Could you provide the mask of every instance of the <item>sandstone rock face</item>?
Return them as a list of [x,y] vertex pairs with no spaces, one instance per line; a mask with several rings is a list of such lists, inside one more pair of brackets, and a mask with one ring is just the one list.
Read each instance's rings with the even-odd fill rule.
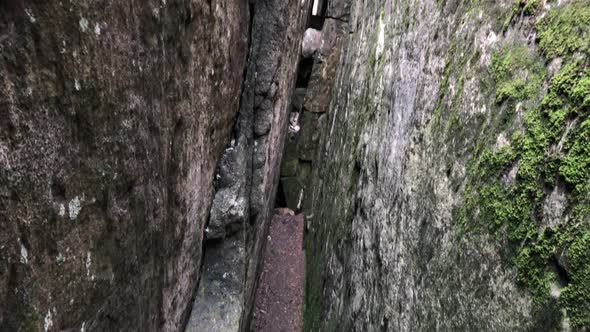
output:
[[0,2],[0,330],[175,331],[183,326],[199,276],[203,233],[213,193],[214,174],[218,159],[229,142],[239,101],[247,50],[248,6],[247,1],[223,0],[213,2],[184,0],[66,1],[11,1]]
[[311,189],[305,198],[307,275],[305,315],[305,331],[491,331],[583,329],[590,327],[590,256],[590,175],[588,171],[589,95],[588,49],[589,17],[588,1],[372,1],[331,1],[331,5],[343,10],[327,13],[327,20],[342,21],[348,31],[337,66],[325,69],[339,72],[329,99],[305,99],[309,109],[327,109],[327,118]]

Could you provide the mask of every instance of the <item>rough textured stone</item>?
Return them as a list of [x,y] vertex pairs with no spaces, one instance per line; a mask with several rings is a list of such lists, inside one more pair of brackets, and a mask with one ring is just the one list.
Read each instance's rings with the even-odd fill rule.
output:
[[[237,241],[241,243],[226,252],[210,251],[216,256],[214,261],[221,265],[244,264],[237,269],[244,272],[239,277],[242,286],[238,289],[217,284],[216,278],[205,273],[199,287],[191,315],[193,320],[199,322],[198,328],[189,331],[203,330],[208,326],[211,330],[248,331],[253,305],[255,288],[261,262],[260,255],[265,242],[279,179],[280,166],[295,86],[297,65],[305,23],[312,1],[289,1],[259,0],[251,5],[252,15],[249,61],[246,68],[240,107],[234,130],[235,144],[226,150],[223,160],[228,160],[229,169],[232,176],[226,177],[220,169],[220,178],[213,203],[210,224],[213,238],[219,238],[223,241]],[[226,302],[225,306],[212,304],[212,298],[206,291],[212,288],[218,289],[216,299],[224,302],[222,293],[227,292],[229,297],[239,299]],[[239,324],[228,325],[217,318],[226,316],[234,312],[241,312]],[[205,244],[205,261],[209,261],[209,245],[219,245],[214,242]]]
[[343,40],[346,35],[347,24],[346,23],[347,16],[343,16],[338,19],[331,18],[331,14],[337,12],[337,9],[329,8],[322,32],[322,40],[321,47],[315,60],[304,104],[304,109],[311,112],[323,113],[328,111],[332,95],[332,90],[336,77],[336,73],[341,52]]
[[224,146],[228,143],[238,105],[247,48],[248,5],[246,1],[224,0],[214,2],[181,0],[158,1],[0,1],[0,284],[0,330],[172,331],[179,330],[185,320],[199,275],[202,237],[212,195],[215,166]]
[[304,102],[307,91],[307,89],[305,88],[296,88],[292,99],[292,103],[293,105],[294,111],[301,111],[303,106],[303,102]]
[[319,126],[319,118],[321,114],[304,111],[300,117],[301,130],[297,138],[297,154],[300,160],[310,161],[314,159],[318,147],[320,135],[321,132]]
[[198,301],[194,301],[192,310],[193,314],[199,312],[199,315],[191,315],[185,331],[190,332],[206,331],[211,332],[219,332],[238,331],[243,307],[243,290],[245,271],[244,252],[243,241],[238,237],[231,237],[223,241],[218,241],[208,245],[203,264],[203,271],[200,281],[200,286],[197,295]]
[[296,176],[297,174],[299,162],[300,161],[296,158],[292,158],[286,159],[284,154],[281,169],[281,176],[287,177]]
[[298,177],[287,177],[281,179],[281,183],[286,203],[286,207],[293,210],[297,210],[299,200],[303,190],[303,185],[301,181]]
[[[554,309],[564,304],[563,285],[581,282],[561,277],[576,272],[565,258],[573,257],[571,246],[568,254],[558,254],[565,249],[540,247],[551,252],[546,269],[527,271],[527,266],[516,268],[514,252],[546,236],[534,227],[526,241],[515,242],[508,239],[511,235],[504,228],[491,233],[495,220],[482,218],[484,206],[476,206],[462,221],[461,210],[468,201],[466,186],[473,182],[471,173],[485,170],[470,168],[468,162],[485,148],[492,152],[505,151],[514,131],[524,132],[525,110],[536,110],[540,98],[532,97],[519,103],[498,101],[502,93],[521,94],[526,86],[510,91],[493,91],[492,60],[499,49],[517,45],[536,55],[537,22],[556,6],[567,6],[569,2],[534,2],[539,6],[528,10],[527,2],[501,1],[354,1],[350,2],[350,17],[347,11],[329,14],[344,22],[348,31],[337,67],[325,68],[338,74],[331,98],[316,99],[310,87],[305,104],[319,102],[307,109],[329,109],[318,167],[314,169],[312,190],[305,197],[307,275],[304,331],[498,331],[568,329],[568,316],[577,314],[577,327],[588,328],[584,315],[588,301],[587,292],[572,293],[579,305],[569,312]],[[542,226],[557,231],[572,224],[567,217],[575,215],[562,207],[579,199],[586,204],[573,227],[580,227],[580,233],[561,233],[573,237],[578,249],[587,244],[588,208],[587,189],[569,189],[566,200],[560,191],[544,192],[554,184],[541,184],[540,195],[547,195],[546,204],[537,205],[528,213]],[[536,289],[522,285],[536,281],[535,272],[561,282],[561,286],[551,285],[550,299],[535,297]],[[503,173],[513,181],[522,181],[523,171],[509,162]],[[587,251],[577,251],[578,270],[588,271]],[[539,84],[531,93],[542,93],[548,84]],[[332,1],[331,5],[347,8],[346,1]],[[541,152],[541,160],[552,152],[549,148]],[[576,54],[586,64],[588,53]],[[586,24],[570,19],[563,24]],[[535,80],[534,75],[528,75],[526,85]],[[526,251],[517,260],[527,261]],[[579,121],[586,119],[587,113],[582,112]],[[534,64],[527,64],[527,70],[534,70]],[[582,1],[579,8],[589,5]]]

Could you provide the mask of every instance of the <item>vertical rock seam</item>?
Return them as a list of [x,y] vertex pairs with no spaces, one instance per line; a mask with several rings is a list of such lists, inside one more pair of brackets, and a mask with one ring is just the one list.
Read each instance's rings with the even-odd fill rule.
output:
[[248,62],[242,89],[241,103],[234,129],[232,142],[226,149],[218,167],[216,192],[211,208],[209,223],[205,231],[205,256],[202,276],[193,306],[191,317],[187,326],[187,331],[248,331],[254,302],[254,293],[261,263],[260,256],[264,246],[275,198],[292,94],[297,70],[302,35],[311,5],[310,1],[298,1],[280,2],[269,0],[259,0],[251,4],[252,22]]

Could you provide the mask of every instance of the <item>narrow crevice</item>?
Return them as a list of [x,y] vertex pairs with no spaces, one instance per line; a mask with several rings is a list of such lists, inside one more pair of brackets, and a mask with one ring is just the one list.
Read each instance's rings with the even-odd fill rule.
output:
[[[297,212],[300,212],[303,197],[307,181],[309,174],[301,174],[308,170],[311,170],[313,166],[311,161],[304,162],[298,155],[300,134],[303,125],[302,118],[307,111],[310,111],[305,109],[305,101],[308,95],[308,88],[311,80],[314,67],[318,60],[320,51],[318,47],[310,56],[300,55],[296,75],[295,89],[293,93],[289,119],[289,128],[283,152],[283,163],[285,167],[281,167],[281,171],[279,183],[275,200],[275,207],[283,208],[287,207]],[[310,4],[313,6],[318,5],[319,9],[316,16],[311,10],[306,27],[306,35],[309,29],[317,30],[321,32],[325,21],[328,4],[328,0],[315,0]]]
[[[230,141],[224,150],[224,154],[228,148],[232,148],[238,140],[239,136],[240,124],[239,117],[243,107],[244,97],[244,90],[247,89],[247,78],[249,66],[252,56],[252,36],[254,21],[255,2],[250,1],[249,5],[249,17],[246,49],[248,50],[246,57],[242,75],[241,87],[240,87],[238,107],[234,117],[232,129],[230,136]],[[188,304],[183,318],[181,324],[181,331],[185,331],[189,323],[194,306],[206,267],[206,260],[208,248],[218,246],[225,239],[214,239],[208,238],[207,233],[211,220],[211,209],[213,206],[213,202],[211,202],[203,230],[201,245],[201,257],[196,284],[192,294],[191,300]],[[213,197],[221,189],[216,176],[213,180],[213,188],[214,192]],[[215,175],[219,174],[221,165],[223,158],[220,158],[216,167]]]
[[310,15],[307,28],[312,28],[318,30],[322,30],[326,17],[326,13],[328,5],[328,0],[312,0],[312,8],[315,4],[315,2],[318,2],[318,10],[317,15],[314,15],[313,11],[314,10],[310,11]]
[[350,22],[348,20],[348,15],[344,15],[337,17],[329,16],[325,16],[325,19],[329,19],[338,21],[346,23]]
[[557,258],[553,257],[550,261],[551,265],[551,267],[554,271],[556,276],[556,280],[560,288],[564,288],[568,285],[570,281],[570,277],[567,271],[559,262]]
[[282,182],[280,181],[279,180],[276,197],[275,208],[283,208],[287,206],[285,195],[283,188]]

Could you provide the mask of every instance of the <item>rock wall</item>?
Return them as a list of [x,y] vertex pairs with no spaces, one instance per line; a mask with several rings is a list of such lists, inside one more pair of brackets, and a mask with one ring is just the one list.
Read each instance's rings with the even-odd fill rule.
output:
[[200,272],[203,234],[213,194],[214,174],[219,157],[229,142],[239,101],[247,50],[248,2],[235,0],[205,1],[176,0],[74,1],[9,1],[0,3],[0,330],[177,331],[184,325]]
[[294,91],[302,37],[311,7],[311,1],[290,1],[258,0],[251,4],[252,19],[250,35],[250,52],[245,74],[241,103],[231,142],[226,148],[218,168],[215,197],[211,209],[209,223],[205,231],[206,238],[204,271],[194,304],[187,331],[249,331],[255,291],[261,263],[260,257],[266,240],[279,179],[280,166],[287,129],[292,95]]
[[456,1],[452,0],[364,1],[333,1],[348,8],[343,17],[348,31],[337,67],[338,75],[330,99],[320,105],[329,109],[319,154],[319,168],[313,172],[313,185],[305,200],[307,270],[305,320],[305,331],[447,331],[582,330],[590,328],[590,252],[590,186],[588,131],[590,90],[589,51],[590,18],[589,1]]

